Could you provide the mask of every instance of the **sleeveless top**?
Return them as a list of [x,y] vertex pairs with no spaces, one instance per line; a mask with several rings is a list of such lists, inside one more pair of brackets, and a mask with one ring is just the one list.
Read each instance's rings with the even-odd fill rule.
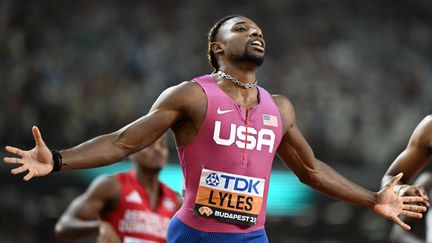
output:
[[196,137],[188,144],[177,149],[184,178],[184,200],[182,206],[176,215],[182,222],[195,229],[206,232],[245,233],[250,232],[264,228],[266,213],[266,203],[273,159],[282,137],[282,123],[279,111],[270,94],[262,88],[258,86],[259,102],[257,106],[247,109],[237,104],[221,89],[210,75],[205,75],[194,79],[203,89],[207,98],[207,112],[201,128]]
[[167,231],[169,223],[171,219],[180,206],[177,200],[177,193],[160,182],[160,191],[161,195],[158,200],[156,208],[153,212],[149,202],[149,197],[145,188],[137,181],[135,171],[116,174],[115,177],[119,182],[121,187],[119,200],[115,209],[110,213],[102,215],[101,219],[110,223],[116,231],[124,243],[133,242],[166,242],[167,238]]

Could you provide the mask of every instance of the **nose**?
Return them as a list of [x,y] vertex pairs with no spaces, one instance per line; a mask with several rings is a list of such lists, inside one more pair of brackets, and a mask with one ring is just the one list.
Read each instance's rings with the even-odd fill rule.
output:
[[250,36],[253,37],[258,37],[262,38],[263,36],[263,35],[260,29],[254,28],[252,28],[251,31]]

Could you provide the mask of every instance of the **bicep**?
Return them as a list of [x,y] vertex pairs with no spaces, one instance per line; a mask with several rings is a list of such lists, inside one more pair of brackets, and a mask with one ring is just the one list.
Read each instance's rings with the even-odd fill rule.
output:
[[89,220],[98,218],[101,212],[108,203],[115,200],[119,191],[119,186],[115,179],[111,177],[103,177],[95,180],[83,194],[74,199],[68,208],[65,212],[64,216],[67,216],[84,220]]
[[117,134],[116,144],[126,148],[132,153],[137,151],[153,143],[160,137],[170,128],[184,116],[187,105],[185,99],[183,98],[184,87],[175,86],[164,91],[158,98],[152,106],[148,114],[140,118],[116,132]]
[[430,156],[428,151],[421,147],[415,146],[408,146],[396,159],[389,168],[386,174],[393,176],[401,172],[405,173],[402,179],[403,181],[408,182],[412,180],[424,167],[428,161]]
[[309,172],[317,170],[317,165],[313,151],[301,133],[296,123],[296,119],[294,107],[286,97],[282,96],[272,96],[279,109],[283,124],[283,137],[278,149],[277,154],[286,165],[298,176],[306,176]]
[[278,149],[277,154],[286,165],[295,173],[300,176],[306,172],[316,170],[316,162],[314,154],[311,148],[295,124],[294,126],[290,127],[284,135]]
[[427,164],[431,157],[431,150],[430,145],[432,138],[432,120],[430,116],[427,116],[416,128],[411,136],[407,146],[403,152],[393,161],[386,173],[384,179],[388,179],[390,176],[394,176],[400,172],[404,173],[402,180],[405,184],[406,183],[410,182]]
[[72,202],[67,210],[66,209],[65,215],[70,217],[77,218],[84,220],[88,220],[95,219],[97,218],[99,214],[98,214],[102,207],[102,203],[94,200],[90,200],[84,195],[80,195]]

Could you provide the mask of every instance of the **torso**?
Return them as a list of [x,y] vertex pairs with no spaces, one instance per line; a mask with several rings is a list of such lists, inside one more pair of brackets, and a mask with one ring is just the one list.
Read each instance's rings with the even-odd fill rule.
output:
[[[262,88],[255,89],[255,99],[234,99],[236,96],[219,87],[214,79],[208,75],[199,78],[199,85],[195,83],[198,89],[193,92],[197,101],[192,108],[190,123],[182,128],[194,131],[194,136],[190,136],[188,141],[179,141],[185,130],[175,129],[178,147],[179,156],[185,180],[186,192],[183,206],[177,215],[183,222],[196,229],[211,232],[245,233],[263,228],[265,220],[265,210],[268,186],[273,158],[282,136],[282,121],[278,109],[271,96]],[[221,222],[220,218],[228,219],[224,217],[228,215],[237,215],[242,220],[233,220],[233,222]],[[207,207],[214,213],[208,217],[194,215],[208,212]],[[241,192],[227,192],[232,189],[246,189]],[[217,177],[213,182],[213,187],[205,183]],[[243,188],[246,182],[252,182],[248,188]],[[219,187],[226,182],[227,189]],[[225,216],[215,217],[223,212]],[[221,199],[214,195],[221,195]],[[217,186],[217,180],[221,185]],[[235,177],[240,179],[229,179]]]
[[160,196],[156,205],[152,208],[147,191],[136,179],[135,171],[118,174],[114,177],[120,185],[120,195],[116,207],[109,213],[102,215],[101,219],[110,223],[124,243],[133,239],[146,240],[145,242],[166,242],[168,225],[172,217],[179,207],[176,193],[161,183],[160,186]]

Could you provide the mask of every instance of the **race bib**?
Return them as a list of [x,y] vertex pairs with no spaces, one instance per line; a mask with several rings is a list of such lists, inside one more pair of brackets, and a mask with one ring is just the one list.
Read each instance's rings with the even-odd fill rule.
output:
[[265,184],[265,179],[258,178],[239,175],[217,171],[203,169],[201,174],[199,186],[195,202],[195,211],[200,215],[204,217],[214,218],[221,221],[237,224],[247,225],[250,226],[256,224],[257,217],[261,209],[263,199]]

